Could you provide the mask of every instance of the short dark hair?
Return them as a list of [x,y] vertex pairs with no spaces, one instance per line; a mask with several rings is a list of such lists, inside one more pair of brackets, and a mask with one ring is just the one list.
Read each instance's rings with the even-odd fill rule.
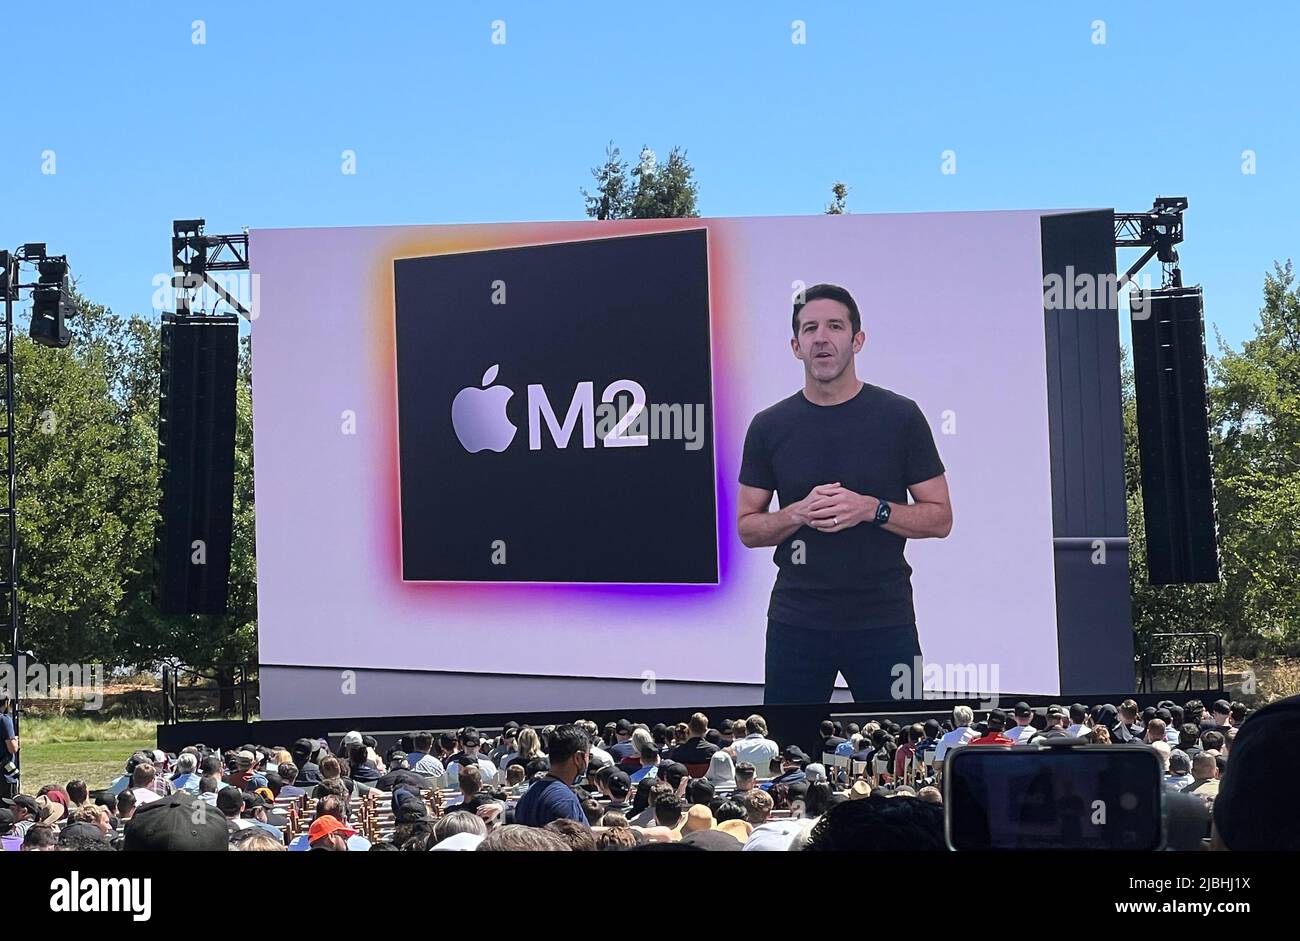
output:
[[834,300],[844,305],[848,310],[852,332],[856,335],[861,329],[861,316],[858,306],[848,290],[838,285],[822,283],[807,288],[802,292],[802,296],[796,300],[793,307],[792,324],[793,334],[797,337],[799,330],[799,315],[804,306],[811,301],[822,299]]
[[662,795],[655,799],[653,806],[654,810],[654,818],[659,825],[674,827],[680,820],[685,806],[682,800],[674,794],[669,793]]
[[573,851],[596,851],[596,841],[590,828],[576,821],[565,818],[561,818],[552,821],[545,825],[543,829],[553,832],[566,842]]
[[860,800],[846,800],[831,807],[812,829],[805,850],[810,851],[843,850],[866,851],[944,850],[944,810],[940,805],[910,797],[871,797]]
[[572,724],[564,724],[556,727],[549,736],[547,753],[551,765],[561,764],[579,752],[590,752],[590,743],[586,732]]
[[412,743],[415,751],[422,752],[427,752],[431,750],[433,742],[433,737],[431,733],[427,732],[417,732],[412,737]]

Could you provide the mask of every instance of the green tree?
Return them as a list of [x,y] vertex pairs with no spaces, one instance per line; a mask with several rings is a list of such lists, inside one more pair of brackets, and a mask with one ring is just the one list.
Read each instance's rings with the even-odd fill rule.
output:
[[65,351],[38,346],[23,336],[15,336],[16,435],[22,645],[48,661],[117,660],[119,616],[150,564],[140,551],[140,543],[152,547],[152,519],[156,511],[156,431],[146,387],[139,382],[139,370],[148,353],[141,345],[149,326],[138,318],[126,321],[102,307],[79,299],[82,314],[70,323],[77,341]]
[[846,207],[848,188],[846,184],[841,181],[836,181],[832,187],[833,200],[826,205],[825,214],[846,214],[848,211]]
[[1223,581],[1220,610],[1225,635],[1232,650],[1245,656],[1300,653],[1300,295],[1290,261],[1266,275],[1263,306],[1255,333],[1239,350],[1228,350],[1220,339],[1222,354],[1212,362],[1211,425],[1215,432],[1214,448]]
[[596,192],[581,191],[586,202],[585,211],[589,217],[602,220],[695,217],[699,215],[697,208],[698,186],[694,179],[694,171],[681,148],[673,147],[665,164],[660,165],[653,150],[643,146],[638,164],[629,174],[627,162],[622,159],[620,150],[611,143],[607,145],[605,162],[591,171],[596,183]]
[[627,174],[628,166],[621,156],[620,150],[611,142],[607,145],[605,162],[591,171],[596,181],[596,193],[589,193],[584,187],[581,191],[586,201],[586,212],[589,217],[600,220],[624,219],[630,216],[632,193]]

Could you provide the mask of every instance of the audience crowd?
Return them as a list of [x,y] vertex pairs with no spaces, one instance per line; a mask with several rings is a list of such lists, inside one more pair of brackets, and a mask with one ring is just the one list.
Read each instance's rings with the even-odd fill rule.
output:
[[1300,696],[1251,713],[1239,703],[1167,702],[1142,710],[1134,703],[1056,706],[1037,712],[1024,703],[978,716],[967,706],[904,727],[887,718],[860,724],[823,720],[814,754],[774,740],[762,715],[713,721],[698,712],[676,725],[578,721],[537,728],[510,723],[490,736],[475,728],[410,734],[382,753],[374,737],[351,731],[332,749],[325,740],[300,739],[288,747],[247,745],[224,753],[195,745],[175,754],[137,751],[109,787],[93,791],[80,779],[3,800],[0,822],[4,850],[440,851],[581,850],[715,851],[936,850],[945,848],[942,779],[944,761],[956,749],[986,745],[1020,748],[1068,737],[1116,747],[1146,745],[1158,753],[1167,792],[1198,797],[1213,814],[1213,831],[1195,835],[1195,843],[1227,849],[1300,848],[1295,823],[1267,814],[1269,792],[1289,787],[1295,762],[1288,744],[1300,735]]

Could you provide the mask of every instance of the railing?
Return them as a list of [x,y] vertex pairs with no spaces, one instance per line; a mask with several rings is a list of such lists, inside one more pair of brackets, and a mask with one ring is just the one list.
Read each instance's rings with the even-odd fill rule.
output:
[[[169,725],[183,721],[222,718],[234,718],[247,723],[251,714],[250,701],[256,702],[256,666],[249,662],[209,665],[201,669],[170,661],[162,666],[163,723]],[[211,676],[213,672],[230,675],[231,682],[223,683]],[[181,682],[188,679],[202,682]]]
[[[1163,688],[1173,692],[1200,689],[1223,690],[1223,660],[1222,637],[1216,632],[1203,631],[1199,632],[1165,632],[1148,635],[1145,649],[1140,656],[1140,677],[1141,691],[1146,693],[1163,691],[1156,684],[1160,678],[1172,674],[1172,687]],[[1196,677],[1203,672],[1204,686],[1196,686]]]

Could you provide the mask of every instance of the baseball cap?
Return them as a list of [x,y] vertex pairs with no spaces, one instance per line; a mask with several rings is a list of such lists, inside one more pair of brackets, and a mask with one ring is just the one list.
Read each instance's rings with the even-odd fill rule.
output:
[[245,796],[243,791],[233,786],[222,787],[217,793],[216,804],[217,809],[227,815],[238,814],[242,810]]
[[308,831],[308,843],[313,843],[335,832],[341,832],[345,837],[355,835],[356,831],[332,815],[325,815],[313,821]]
[[480,735],[475,731],[468,731],[463,736],[462,741],[464,745],[468,746],[480,744]]
[[363,741],[362,734],[358,731],[354,730],[346,733],[342,740],[342,745],[350,747],[362,745]]
[[20,794],[12,798],[5,798],[2,803],[7,807],[14,808],[21,807],[25,809],[30,817],[39,819],[42,815],[42,810],[36,799],[30,795],[26,794]]
[[1033,711],[1029,705],[1025,702],[1021,701],[1022,702],[1017,702],[1013,708],[1014,715],[1018,717],[1023,717],[1032,715]]
[[1048,706],[1046,714],[1049,717],[1068,717],[1069,713],[1066,708],[1057,704]]
[[804,768],[806,779],[809,783],[815,783],[827,780],[827,774],[824,765],[817,763],[811,763]]
[[782,753],[782,758],[787,761],[804,762],[809,761],[809,756],[800,749],[797,745],[790,745],[785,748]]
[[999,708],[992,709],[988,716],[988,724],[991,730],[995,724],[1001,728],[1005,728],[1007,719],[1007,715],[1005,711]]
[[0,830],[6,829],[12,826],[16,822],[14,813],[7,808],[0,808]]
[[127,851],[226,851],[229,837],[225,818],[185,791],[178,791],[173,794],[139,806],[125,827],[123,848]]
[[1189,755],[1184,751],[1180,749],[1175,749],[1170,752],[1169,759],[1169,767],[1170,771],[1178,774],[1185,774],[1190,772],[1191,768],[1191,760]]
[[254,752],[246,750],[241,750],[237,755],[237,761],[242,765],[250,765],[256,761],[256,756]]
[[615,730],[619,733],[631,733],[633,727],[630,721],[626,719],[619,719],[615,724]]

